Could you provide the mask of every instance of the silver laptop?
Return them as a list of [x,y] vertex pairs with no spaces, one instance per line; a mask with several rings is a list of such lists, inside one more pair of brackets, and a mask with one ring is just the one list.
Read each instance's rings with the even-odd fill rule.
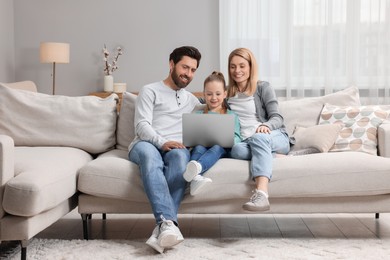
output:
[[198,145],[202,145],[206,147],[210,147],[217,144],[225,148],[231,148],[234,143],[234,137],[235,123],[234,116],[230,114],[201,114],[192,113],[188,114],[183,114],[182,120],[183,140],[183,144],[187,147],[192,147]]

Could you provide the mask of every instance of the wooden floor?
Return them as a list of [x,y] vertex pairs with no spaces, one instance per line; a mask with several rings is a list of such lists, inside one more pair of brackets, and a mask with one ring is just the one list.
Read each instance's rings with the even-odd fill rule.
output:
[[[306,214],[286,215],[282,214],[268,215],[257,215],[251,214],[243,215],[179,215],[180,228],[185,238],[229,238],[234,237],[259,238],[335,238],[348,239],[367,238],[390,239],[390,213],[381,213],[379,219],[375,219],[375,214]],[[108,214],[106,220],[102,220],[102,215],[95,214],[90,221],[90,239],[145,239],[149,237],[154,227],[154,218],[150,215],[138,215]],[[76,209],[36,236],[40,238],[71,239],[83,239],[81,218]]]

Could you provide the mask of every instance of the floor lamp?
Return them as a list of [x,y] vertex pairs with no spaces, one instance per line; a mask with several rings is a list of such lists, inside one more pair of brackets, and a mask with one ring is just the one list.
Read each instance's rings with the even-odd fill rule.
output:
[[52,74],[53,83],[52,88],[52,94],[55,95],[55,67],[56,63],[69,63],[69,59],[70,47],[68,43],[45,42],[44,42],[40,44],[40,62],[43,63],[53,63]]

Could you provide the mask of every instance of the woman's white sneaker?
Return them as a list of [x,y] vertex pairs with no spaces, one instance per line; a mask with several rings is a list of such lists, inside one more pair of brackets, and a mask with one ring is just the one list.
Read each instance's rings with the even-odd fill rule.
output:
[[245,210],[252,211],[266,211],[270,209],[270,205],[267,194],[265,192],[256,189],[248,202],[243,205],[243,207]]

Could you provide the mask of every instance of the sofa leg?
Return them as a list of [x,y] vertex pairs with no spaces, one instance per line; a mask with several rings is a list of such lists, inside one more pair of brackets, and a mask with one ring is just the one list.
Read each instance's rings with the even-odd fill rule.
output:
[[29,240],[22,240],[21,242],[20,240],[21,248],[21,260],[26,260],[27,258],[27,247],[29,243]]
[[85,240],[88,240],[88,221],[90,218],[90,216],[88,216],[92,214],[90,214],[81,214],[83,226],[83,236]]
[[381,213],[375,213],[375,219],[379,219],[379,214]]

